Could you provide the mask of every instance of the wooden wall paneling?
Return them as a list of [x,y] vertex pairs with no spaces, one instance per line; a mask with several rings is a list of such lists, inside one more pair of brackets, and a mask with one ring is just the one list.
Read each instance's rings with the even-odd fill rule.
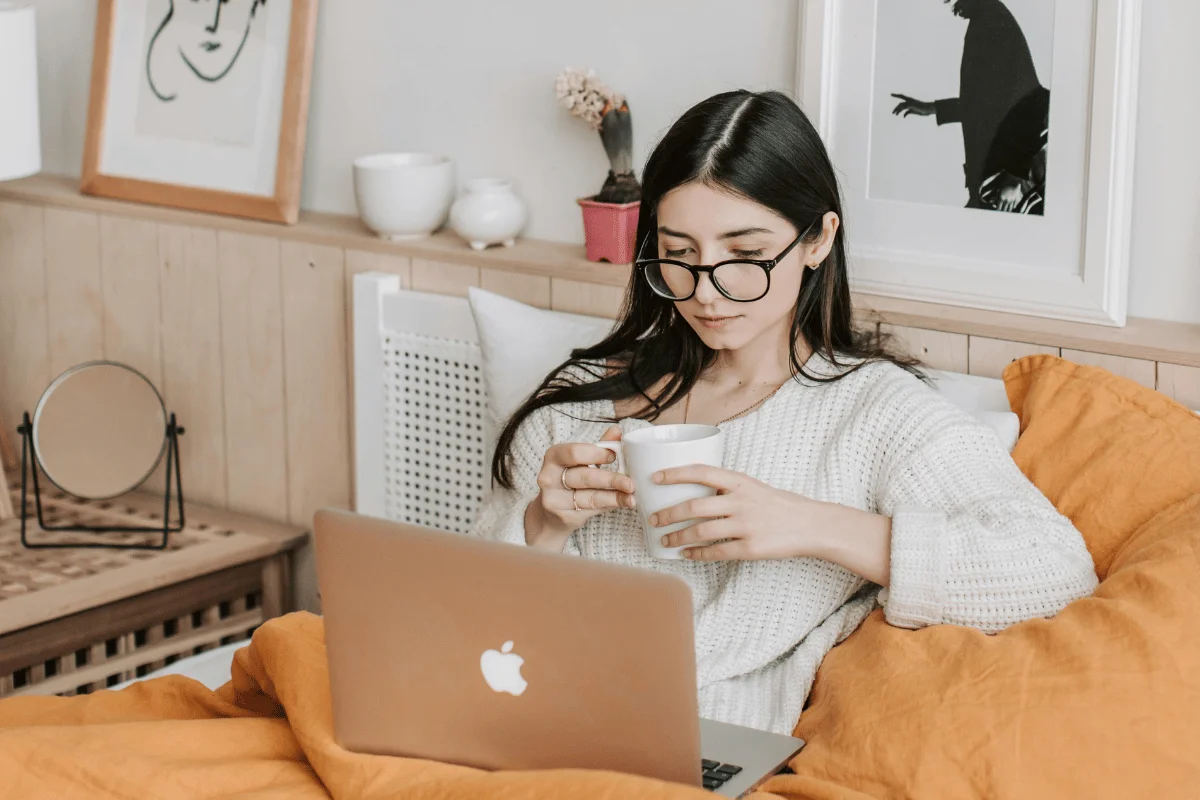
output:
[[[449,229],[413,241],[388,241],[370,233],[356,216],[305,212],[297,224],[286,227],[260,221],[223,216],[215,217],[184,210],[123,202],[79,193],[77,178],[44,174],[0,184],[0,199],[29,206],[68,208],[93,213],[132,216],[163,223],[205,227],[353,250],[370,251],[405,258],[522,273],[624,289],[631,275],[631,266],[587,262],[582,245],[525,238],[518,239],[514,247],[473,251]],[[1065,321],[856,293],[853,300],[859,313],[890,324],[1010,341],[1017,341],[1182,365],[1200,367],[1200,324],[1131,317],[1124,328]]]
[[479,267],[452,263],[419,259],[412,259],[412,288],[417,291],[460,296],[466,296],[469,286],[480,286],[480,272]]
[[344,256],[341,249],[283,241],[281,248],[284,366],[288,429],[289,522],[301,526],[311,525],[313,512],[322,506],[350,507],[350,436],[344,378],[348,371],[346,339]]
[[1062,357],[1078,364],[1101,367],[1119,376],[1125,377],[1152,389],[1156,388],[1156,362],[1075,350],[1062,349]]
[[1159,362],[1157,366],[1157,388],[1161,392],[1194,410],[1200,410],[1200,367],[1191,367]]
[[[20,463],[20,456],[18,452],[16,425],[20,418],[12,420],[0,410],[0,472],[18,470]],[[0,381],[3,381],[3,362],[0,360]]]
[[104,358],[124,363],[140,371],[160,390],[162,385],[160,263],[158,248],[158,225],[153,222],[127,217],[102,215],[99,222],[100,242],[100,265],[103,305]]
[[857,309],[872,315],[882,322],[1006,341],[1020,342],[1200,367],[1200,324],[1176,322],[1158,319],[1130,317],[1124,327],[1118,327],[1045,318],[877,295],[856,295],[853,300]]
[[12,519],[14,515],[13,501],[11,496],[7,479],[4,469],[0,469],[0,522]]
[[996,378],[1000,378],[1005,368],[1013,361],[1029,355],[1040,354],[1061,355],[1058,348],[1018,342],[971,336],[968,343],[968,372],[973,375]]
[[615,319],[620,312],[625,295],[626,289],[622,287],[594,284],[554,277],[551,281],[551,306],[554,310],[571,313]]
[[485,290],[514,299],[526,304],[541,308],[551,308],[551,279],[547,277],[485,268],[480,271],[480,287]]
[[895,325],[881,324],[880,331],[891,336],[896,347],[905,353],[921,360],[923,364],[933,369],[964,373],[968,370],[968,337],[964,335]]
[[[158,224],[152,221],[115,215],[100,215],[99,220],[99,270],[101,282],[103,343],[103,357],[132,367],[142,373],[161,393],[163,388],[162,339],[162,318]],[[162,492],[167,476],[164,459],[142,485],[147,491]]]
[[288,517],[286,418],[284,383],[280,250],[277,238],[220,231],[217,238],[220,296],[228,508],[281,521]]
[[3,449],[14,452],[19,445],[15,430],[25,410],[31,413],[50,379],[48,348],[48,326],[44,255],[44,213],[42,208],[18,203],[0,202],[0,425],[3,429]]
[[[288,520],[297,526],[310,527],[315,510],[327,506],[349,509],[352,503],[351,480],[351,438],[345,376],[348,372],[346,334],[345,260],[342,249],[284,241],[281,247],[285,380],[287,415]],[[300,608],[317,610],[316,574],[311,545],[298,549],[295,562],[296,594]]]
[[45,211],[45,251],[47,306],[49,338],[48,345],[50,375],[56,376],[73,366],[104,357],[104,305],[101,278],[99,217],[93,213],[47,207]]
[[400,276],[402,288],[412,288],[412,266],[411,259],[407,257],[360,250],[345,250],[345,263],[346,285],[345,293],[348,303],[352,297],[352,282],[355,275],[365,272],[383,272]]
[[[185,433],[180,442],[181,470],[186,499],[223,508],[227,505],[225,405],[217,234],[213,229],[163,224],[159,226],[160,277],[162,298],[163,393],[169,412],[174,412]],[[163,485],[157,479],[148,489]]]

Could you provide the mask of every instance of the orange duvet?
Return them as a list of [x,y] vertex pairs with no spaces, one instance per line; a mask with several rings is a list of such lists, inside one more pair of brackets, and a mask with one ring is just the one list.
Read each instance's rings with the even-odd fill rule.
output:
[[429,761],[355,754],[343,750],[334,742],[322,621],[309,613],[296,613],[270,621],[257,630],[250,646],[236,653],[232,681],[213,693],[192,679],[172,676],[141,682],[119,692],[105,691],[76,698],[22,697],[0,701],[0,798],[74,799],[241,798],[248,800],[335,798],[349,800],[479,800],[594,798],[601,800],[637,797],[667,800],[712,797],[702,790],[614,773],[578,770],[494,773]]

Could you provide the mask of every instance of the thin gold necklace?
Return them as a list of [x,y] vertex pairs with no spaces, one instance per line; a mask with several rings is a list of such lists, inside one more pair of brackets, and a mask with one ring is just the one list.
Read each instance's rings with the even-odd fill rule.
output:
[[[777,393],[788,381],[785,380],[771,392],[760,399],[753,404],[734,415],[716,423],[718,426],[739,418],[748,414],[756,409]],[[683,421],[686,425],[689,414],[691,390],[690,388],[685,398],[685,407]]]

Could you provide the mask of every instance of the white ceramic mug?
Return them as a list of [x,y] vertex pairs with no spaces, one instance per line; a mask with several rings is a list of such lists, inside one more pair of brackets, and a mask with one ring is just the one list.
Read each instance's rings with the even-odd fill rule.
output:
[[691,525],[694,521],[685,521],[661,527],[651,527],[646,520],[650,515],[689,500],[716,494],[716,489],[698,484],[655,484],[651,479],[656,472],[668,468],[698,464],[721,467],[724,453],[724,432],[716,426],[697,424],[667,424],[647,427],[624,434],[621,441],[600,441],[598,445],[617,454],[616,468],[633,480],[648,550],[655,558],[679,560],[684,558],[681,547],[670,548],[662,547],[661,536]]

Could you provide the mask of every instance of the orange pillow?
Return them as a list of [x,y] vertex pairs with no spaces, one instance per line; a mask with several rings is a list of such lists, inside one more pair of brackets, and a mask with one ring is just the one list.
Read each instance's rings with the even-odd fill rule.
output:
[[1016,361],[1005,370],[1004,377],[1010,404],[1021,420],[1021,434],[1012,456],[1023,471],[1083,533],[1101,580],[1107,575],[1114,551],[1130,533],[1161,510],[1200,491],[1200,417],[1165,396],[1096,367],[1081,366],[1052,356],[1035,356]]
[[1039,356],[1011,365],[1005,376],[1014,410],[1021,416],[1023,434],[1013,458],[1080,529],[1107,576],[1093,596],[1076,601],[1052,620],[1030,620],[991,636],[960,626],[937,626],[912,632],[887,625],[880,610],[826,657],[795,733],[809,743],[791,764],[796,774],[775,777],[765,790],[812,799],[855,796],[943,798],[1200,797],[1200,420],[1162,396],[1104,371]]

